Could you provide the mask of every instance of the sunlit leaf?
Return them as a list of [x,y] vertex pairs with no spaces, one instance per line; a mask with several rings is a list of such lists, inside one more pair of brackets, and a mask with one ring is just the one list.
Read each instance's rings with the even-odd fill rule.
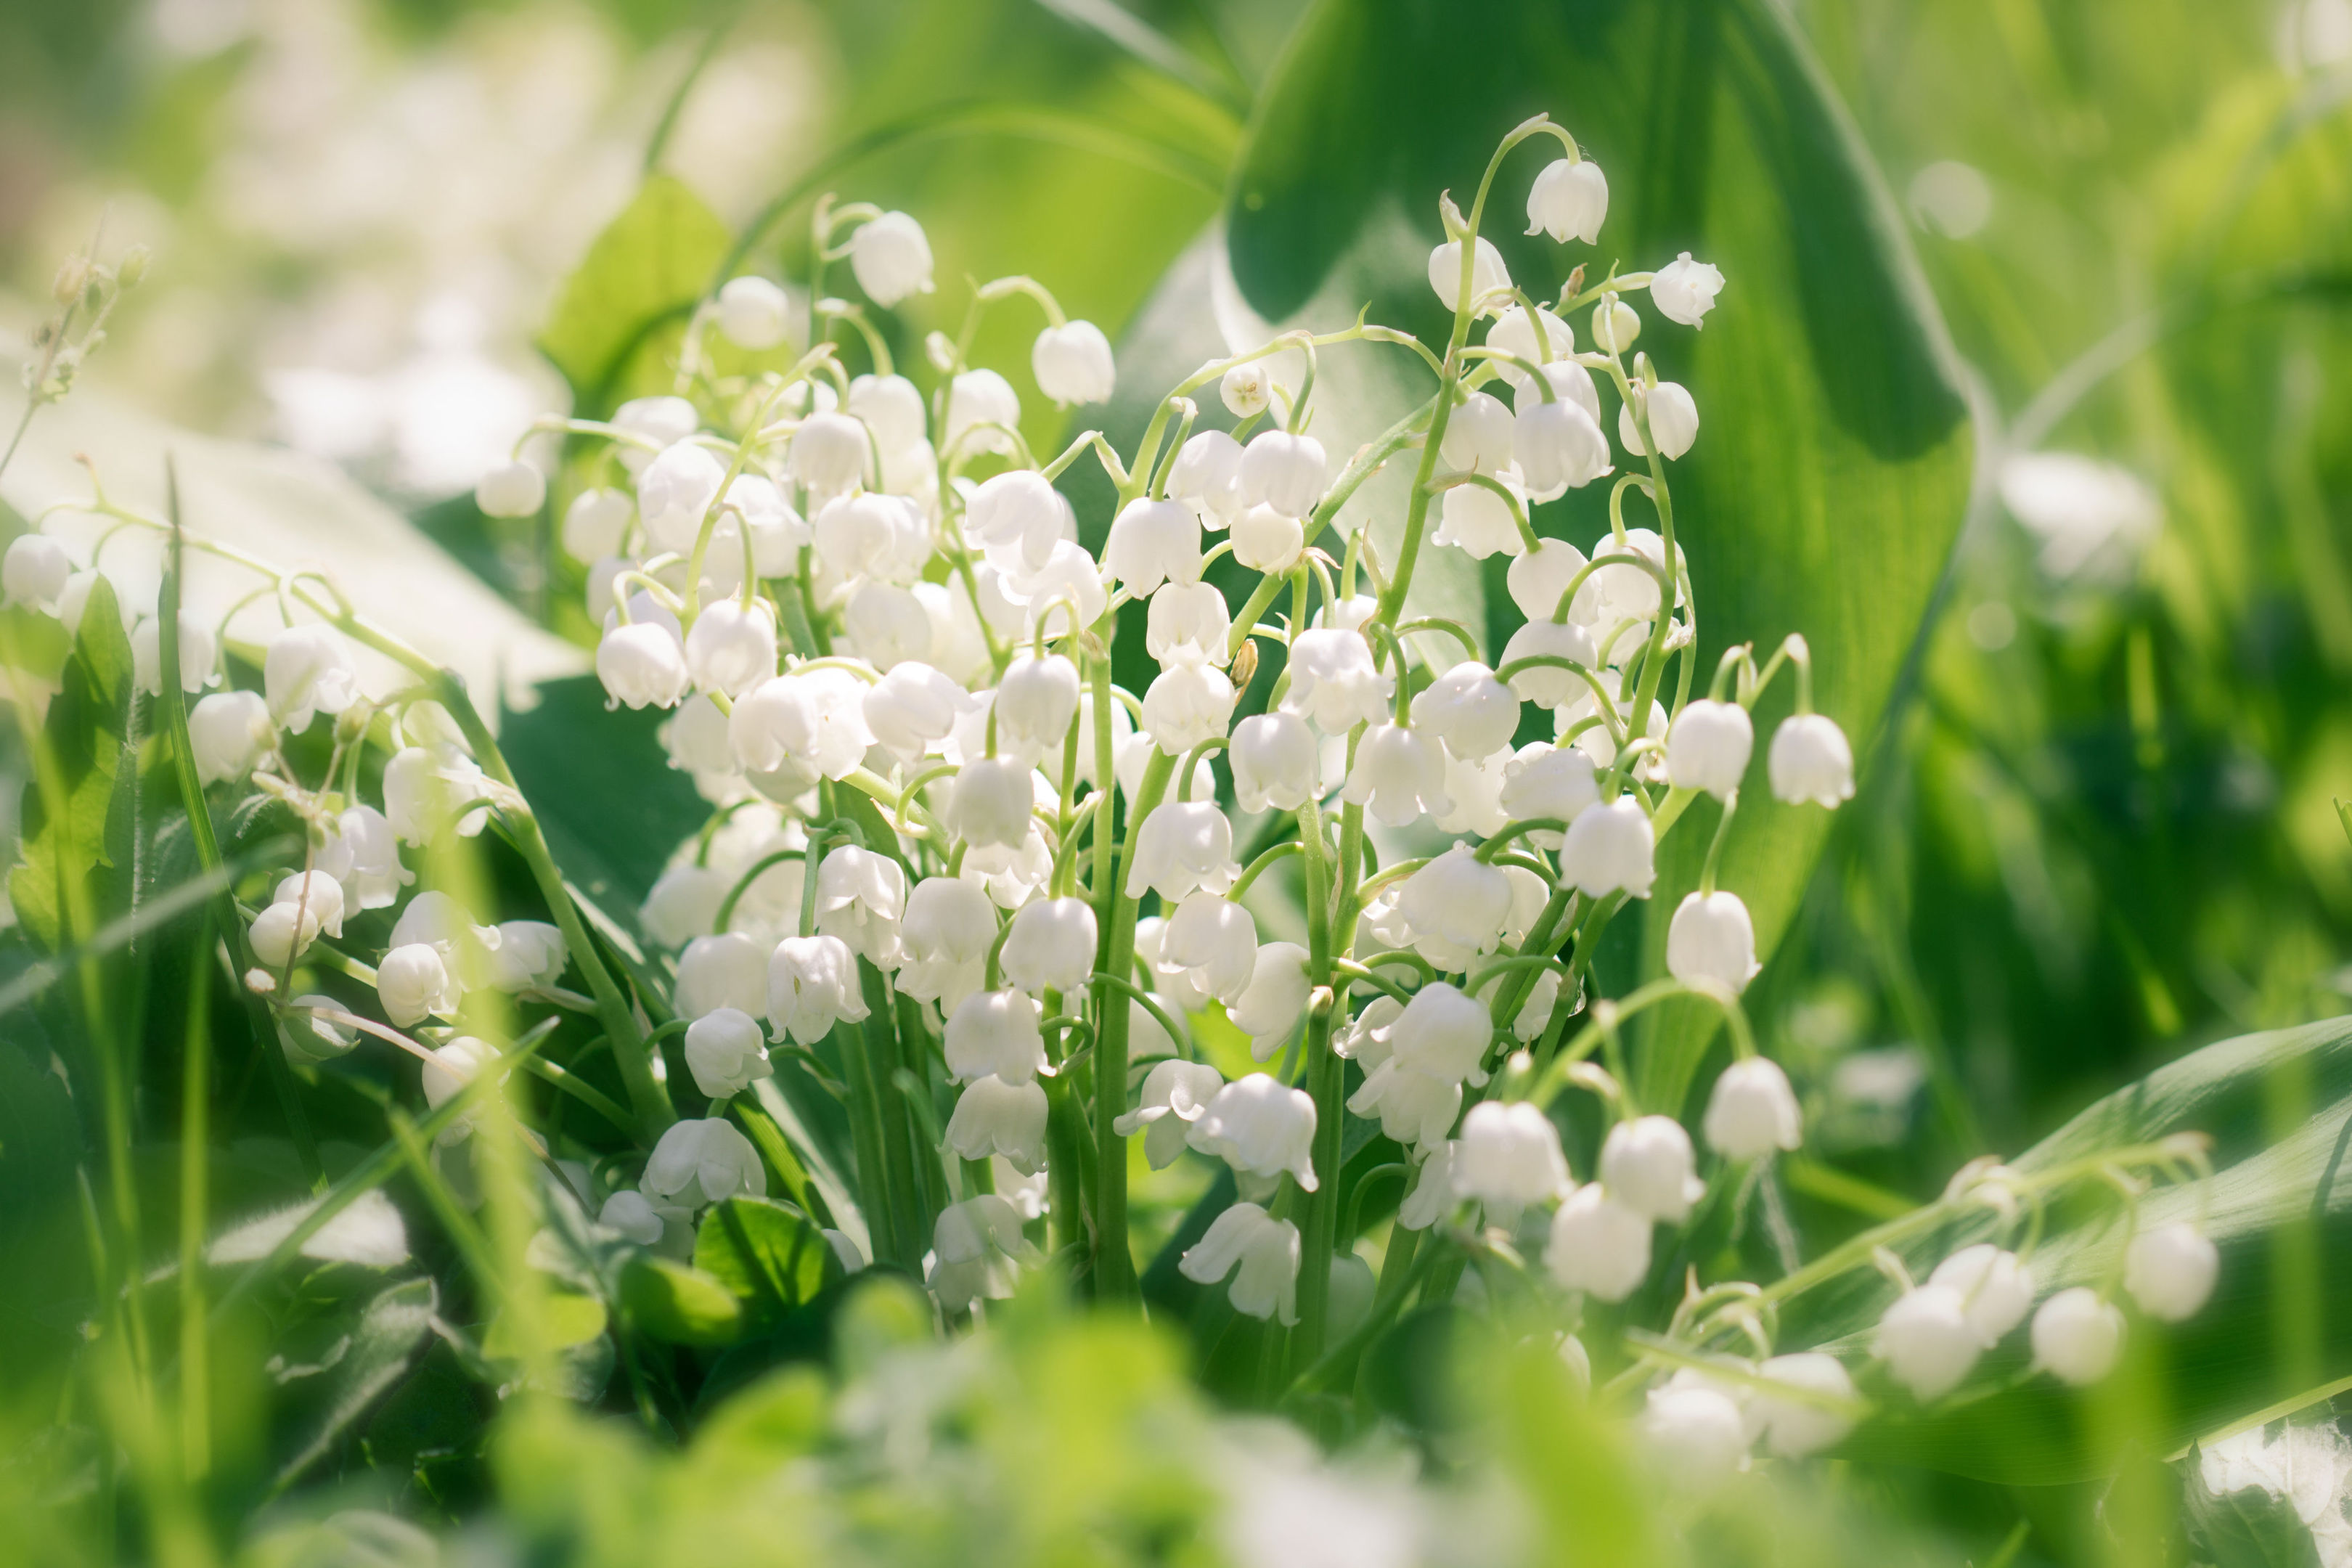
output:
[[631,395],[668,389],[669,368],[662,361],[675,348],[687,317],[706,291],[732,239],[728,228],[692,191],[672,177],[658,175],[647,181],[626,208],[599,236],[568,280],[538,342],[541,350],[572,384],[579,415],[598,417]]
[[740,1331],[744,1315],[740,1301],[719,1279],[697,1268],[660,1257],[639,1257],[625,1267],[621,1279],[621,1303],[633,1323],[656,1339],[680,1344],[716,1346],[730,1343]]
[[822,1229],[793,1208],[772,1201],[739,1196],[713,1207],[699,1225],[695,1251],[695,1268],[718,1281],[744,1303],[748,1320],[754,1324],[769,1322],[812,1298],[840,1268]]

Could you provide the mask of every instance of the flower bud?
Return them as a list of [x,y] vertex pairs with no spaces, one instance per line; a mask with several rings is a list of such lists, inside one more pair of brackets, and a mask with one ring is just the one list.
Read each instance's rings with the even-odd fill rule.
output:
[[31,531],[12,540],[0,562],[0,590],[7,605],[22,605],[44,610],[53,608],[61,597],[74,568],[64,546],[52,537]]
[[635,709],[674,706],[685,694],[692,679],[684,649],[675,631],[656,622],[643,621],[613,626],[599,642],[595,659],[598,677],[613,701]]
[[308,728],[316,713],[340,714],[359,698],[359,675],[350,645],[339,632],[327,626],[314,624],[286,628],[272,637],[264,659],[264,684],[271,715],[286,729],[298,734]]
[[792,307],[784,289],[770,279],[755,275],[742,275],[730,279],[720,289],[717,297],[717,320],[720,331],[735,345],[754,353],[772,349],[785,341]]
[[1223,376],[1220,386],[1221,398],[1227,409],[1237,418],[1246,418],[1263,412],[1270,404],[1273,388],[1270,368],[1265,361],[1261,359],[1233,366]]
[[657,551],[687,552],[692,549],[702,530],[705,518],[719,495],[726,470],[714,453],[690,439],[681,439],[664,448],[648,462],[637,477],[637,507],[650,548]]
[[1214,1067],[1171,1058],[1156,1063],[1143,1083],[1138,1109],[1115,1120],[1113,1128],[1120,1137],[1131,1137],[1139,1130],[1145,1132],[1145,1152],[1152,1170],[1162,1170],[1174,1162],[1185,1149],[1190,1130],[1224,1083]]
[[1024,1175],[1034,1175],[1045,1165],[1048,1104],[1044,1089],[1034,1080],[1014,1083],[992,1074],[978,1078],[961,1090],[943,1137],[947,1146],[967,1161],[1002,1157]]
[[1668,971],[1675,978],[1689,984],[1711,980],[1736,994],[1742,992],[1760,968],[1755,955],[1755,935],[1748,911],[1738,896],[1725,889],[1709,894],[1690,893],[1676,908],[1669,926],[1666,957]]
[[1599,165],[1588,160],[1575,161],[1561,158],[1545,166],[1532,184],[1528,201],[1528,236],[1546,231],[1556,243],[1564,243],[1572,237],[1592,245],[1606,217],[1609,194],[1606,178]]
[[777,945],[766,966],[766,1013],[774,1030],[804,1046],[814,1046],[831,1033],[836,1020],[863,1021],[869,1014],[861,994],[854,955],[839,938],[826,935],[788,938]]
[[1233,1025],[1250,1036],[1253,1058],[1262,1063],[1270,1059],[1293,1037],[1305,1019],[1314,985],[1307,973],[1307,950],[1294,943],[1275,942],[1257,948],[1249,981],[1229,1012]]
[[1041,331],[1033,346],[1032,367],[1039,390],[1058,406],[1108,402],[1115,385],[1115,363],[1110,343],[1098,327],[1086,321],[1073,321]]
[[1244,812],[1294,811],[1317,791],[1318,747],[1305,721],[1294,712],[1285,711],[1249,717],[1234,727],[1228,753],[1237,804]]
[[266,701],[259,694],[238,690],[213,694],[199,700],[189,713],[190,742],[202,784],[242,779],[274,744],[276,733]]
[[1098,927],[1092,907],[1081,898],[1068,897],[1033,901],[1015,913],[1000,958],[1005,980],[1033,994],[1047,990],[1071,993],[1082,985],[1094,969]]
[[1197,582],[1201,570],[1200,526],[1196,516],[1181,503],[1146,498],[1129,502],[1115,518],[1102,552],[1102,568],[1118,584],[1139,595],[1150,595],[1163,582]]
[[1579,889],[1588,897],[1596,898],[1622,889],[1634,898],[1648,898],[1654,879],[1654,835],[1649,819],[1634,798],[1623,795],[1613,801],[1596,805],[1579,814],[1570,825],[1560,853],[1560,886]]
[[1832,809],[1854,795],[1853,752],[1842,730],[1823,714],[1794,715],[1783,721],[1774,734],[1767,763],[1774,797],[1790,804],[1813,803]]
[[1277,1318],[1286,1326],[1297,1323],[1296,1286],[1302,1254],[1298,1228],[1289,1221],[1274,1219],[1256,1203],[1238,1202],[1221,1212],[1200,1239],[1182,1255],[1178,1268],[1184,1277],[1202,1284],[1214,1284],[1234,1274],[1230,1298],[1234,1310],[1259,1320]]
[[485,516],[494,518],[524,518],[537,515],[546,500],[546,476],[534,465],[518,458],[491,468],[478,480],[475,491],[476,505]]
[[[1473,314],[1493,314],[1507,302],[1507,295],[1496,292],[1511,288],[1511,278],[1500,251],[1483,237],[1476,239],[1469,280]],[[1432,249],[1427,268],[1429,281],[1443,307],[1457,312],[1462,307],[1463,249],[1460,240],[1451,240]]]
[[664,1131],[649,1156],[640,1184],[641,1192],[656,1205],[670,1205],[692,1210],[725,1201],[740,1193],[763,1196],[766,1190],[765,1171],[750,1139],[722,1118],[680,1120]]
[[892,210],[858,226],[850,238],[850,263],[858,285],[876,304],[889,309],[913,294],[932,292],[933,258],[925,233],[916,219],[903,212]]
[[1245,1192],[1269,1193],[1280,1175],[1289,1173],[1304,1192],[1317,1191],[1318,1180],[1312,1163],[1312,1146],[1317,1120],[1315,1102],[1304,1090],[1286,1088],[1266,1074],[1255,1073],[1228,1084],[1216,1094],[1192,1128],[1188,1140],[1195,1150],[1224,1161],[1234,1168]]
[[1705,1187],[1694,1175],[1695,1156],[1690,1141],[1680,1124],[1669,1117],[1649,1114],[1612,1127],[1604,1142],[1600,1162],[1601,1181],[1617,1202],[1651,1220],[1677,1225],[1687,1219],[1691,1205],[1704,1194]]
[[1737,1061],[1717,1077],[1701,1128],[1709,1145],[1726,1160],[1757,1159],[1776,1150],[1796,1150],[1801,1143],[1801,1112],[1784,1072],[1777,1064],[1759,1056]]
[[686,638],[684,653],[690,678],[698,689],[738,697],[777,673],[777,637],[772,610],[763,600],[747,606],[736,599],[724,599],[704,607]]
[[1444,757],[1439,747],[1418,733],[1392,723],[1375,723],[1363,735],[1357,747],[1356,759],[1339,795],[1349,804],[1367,806],[1375,819],[1391,827],[1406,826],[1424,813],[1442,814],[1451,810],[1453,802],[1444,790]]
[[1386,716],[1394,690],[1395,674],[1376,668],[1370,642],[1354,629],[1318,628],[1300,633],[1292,644],[1287,667],[1292,685],[1282,704],[1285,711],[1303,713],[1328,735],[1341,736],[1361,722],[1380,723]]
[[1149,887],[1172,904],[1201,887],[1220,893],[1240,874],[1232,856],[1232,822],[1213,802],[1164,802],[1146,815],[1138,831],[1135,855],[1127,881],[1126,895],[1134,899]]
[[1632,348],[1642,330],[1642,321],[1638,311],[1621,299],[1611,296],[1594,307],[1591,316],[1591,331],[1596,347],[1622,354]]
[[[1671,381],[1646,387],[1635,382],[1635,395],[1646,415],[1658,454],[1670,460],[1682,458],[1694,444],[1699,426],[1699,415],[1694,399],[1685,388]],[[1633,404],[1622,404],[1619,409],[1618,433],[1620,444],[1631,454],[1646,455],[1649,449],[1642,439]]]
[[1322,499],[1328,480],[1328,460],[1322,445],[1313,437],[1269,428],[1253,437],[1244,449],[1241,470],[1242,500],[1246,507],[1265,506],[1283,516],[1302,520],[1309,516]]
[[1974,1367],[1985,1342],[1969,1321],[1963,1295],[1952,1287],[1930,1283],[1898,1298],[1880,1319],[1875,1339],[1876,1354],[1887,1363],[1889,1373],[1924,1404],[1937,1400],[1958,1385]]
[[2034,1317],[2030,1335],[2035,1365],[2071,1385],[2083,1386],[2101,1381],[2113,1370],[2121,1353],[2125,1325],[2122,1313],[2088,1287],[2076,1287],[2058,1292],[2044,1302]]
[[1046,1065],[1036,1003],[1016,989],[976,992],[957,1006],[947,1021],[943,1035],[944,1058],[950,1075],[961,1083],[992,1074],[1015,1084],[1031,1081]]
[[2162,1321],[2178,1322],[2194,1316],[2210,1297],[2218,1274],[2219,1256],[2213,1242],[2191,1223],[2175,1221],[2136,1234],[2125,1254],[2123,1286],[2145,1313]]
[[1170,496],[1193,509],[1212,529],[1219,527],[1244,508],[1242,477],[1244,448],[1230,434],[1220,430],[1206,430],[1195,434],[1183,444],[1170,472],[1167,489]]
[[1680,324],[1698,329],[1725,285],[1724,275],[1714,265],[1694,261],[1690,252],[1685,251],[1673,262],[1656,271],[1650,285],[1651,299],[1662,315]]
[[685,1036],[684,1055],[698,1089],[708,1099],[719,1101],[748,1089],[754,1081],[772,1076],[762,1028],[753,1015],[731,1006],[709,1012],[690,1024]]
[[1544,1257],[1547,1268],[1562,1289],[1585,1292],[1605,1302],[1622,1301],[1642,1284],[1651,1265],[1651,1221],[1615,1200],[1598,1184],[1587,1184],[1571,1193],[1554,1215]]

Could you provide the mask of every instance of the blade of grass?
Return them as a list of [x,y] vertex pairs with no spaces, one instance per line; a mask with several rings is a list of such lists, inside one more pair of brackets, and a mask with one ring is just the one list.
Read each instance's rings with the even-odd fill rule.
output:
[[208,1228],[208,1114],[211,1088],[210,993],[212,966],[205,958],[210,932],[201,929],[190,969],[184,1065],[181,1140],[180,1287],[180,1358],[179,1373],[182,1468],[191,1485],[208,1472],[210,1430],[208,1349],[202,1251]]

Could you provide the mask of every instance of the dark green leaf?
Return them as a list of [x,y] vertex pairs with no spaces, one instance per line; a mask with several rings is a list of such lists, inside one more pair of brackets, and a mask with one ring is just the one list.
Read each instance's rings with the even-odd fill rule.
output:
[[583,416],[599,416],[631,395],[668,390],[671,367],[667,362],[695,304],[702,298],[732,239],[725,225],[684,184],[658,174],[646,182],[628,206],[600,235],[565,285],[538,345],[572,385]]
[[278,1484],[282,1488],[326,1454],[354,1422],[396,1383],[429,1338],[437,1299],[434,1282],[427,1277],[398,1283],[377,1296],[365,1308],[351,1335],[351,1343],[332,1366],[333,1393],[321,1421],[278,1470]]
[[128,729],[132,662],[110,581],[100,576],[89,594],[72,654],[63,667],[60,690],[52,700],[36,746],[42,752],[24,795],[21,858],[10,876],[9,893],[20,922],[41,944],[54,952],[95,929],[96,892],[89,880],[95,868],[112,865],[107,836]]
[[839,1264],[820,1228],[797,1210],[770,1200],[738,1196],[715,1206],[700,1223],[695,1250],[696,1269],[716,1279],[743,1302],[748,1325],[767,1326],[814,1296],[839,1270]]
[[656,1339],[672,1343],[723,1347],[740,1334],[744,1318],[740,1302],[725,1285],[711,1275],[673,1260],[649,1256],[635,1258],[622,1271],[621,1292],[623,1307],[636,1325]]

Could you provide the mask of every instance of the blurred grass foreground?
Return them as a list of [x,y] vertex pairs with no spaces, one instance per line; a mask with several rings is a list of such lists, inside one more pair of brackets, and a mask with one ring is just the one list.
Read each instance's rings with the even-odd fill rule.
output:
[[[9,871],[0,973],[0,1560],[47,1564],[1062,1563],[2352,1564],[2352,0],[0,0],[0,336],[27,374],[1,397],[0,822]],[[1375,1079],[1437,997],[1477,1008],[1474,1057],[1405,1114]],[[1595,1281],[1613,1241],[1572,1216],[1636,1191],[1635,1129],[1675,1175],[1622,1289]],[[836,680],[838,767],[807,737],[747,761],[768,688]],[[1152,813],[1202,802],[1230,839],[1187,883],[1137,879]],[[1395,817],[1355,782],[1367,738],[1445,734],[1419,801]],[[1581,396],[1613,482],[1541,483],[1529,430]],[[1578,820],[1638,800],[1643,878],[1578,883]],[[1745,741],[1722,787],[1693,784],[1669,739],[1710,688]],[[1198,1119],[1260,1081],[1297,1147],[1256,1163]],[[1038,1065],[968,1068],[964,998],[1011,997]],[[993,841],[962,776],[1053,714]],[[1529,186],[1550,158],[1606,171],[1600,204],[1547,233]],[[1815,717],[1852,752],[1816,791],[1785,787],[1780,734]],[[843,565],[848,503],[896,506],[914,556]],[[1711,969],[1674,934],[1720,879],[1746,944]],[[1328,468],[1287,511],[1246,462],[1307,436]],[[1144,573],[1111,524],[1160,505],[1192,544]],[[1479,245],[1521,292],[1475,303],[1460,239],[1489,172]],[[881,691],[944,705],[909,747],[866,725]],[[740,681],[695,634],[738,608],[761,667]],[[1745,1149],[1717,1112],[1746,1070],[1775,1121]],[[667,542],[660,487],[681,448],[711,470]],[[1389,680],[1346,725],[1297,717],[1343,678]],[[2174,1311],[2152,1237],[2219,1264]],[[1288,795],[1244,733],[1281,718],[1298,736]],[[1302,637],[1362,627],[1363,669],[1312,667]],[[1470,668],[1515,718],[1467,750]],[[1516,872],[1477,942],[1432,934]],[[1043,531],[989,521],[1025,469]],[[816,473],[825,418],[852,433],[840,487]],[[1073,696],[1016,700],[1054,645]],[[1206,631],[1161,607],[1181,588],[1217,601]],[[1597,804],[1515,788],[1575,769]],[[1676,258],[1722,272],[1677,305]]]

